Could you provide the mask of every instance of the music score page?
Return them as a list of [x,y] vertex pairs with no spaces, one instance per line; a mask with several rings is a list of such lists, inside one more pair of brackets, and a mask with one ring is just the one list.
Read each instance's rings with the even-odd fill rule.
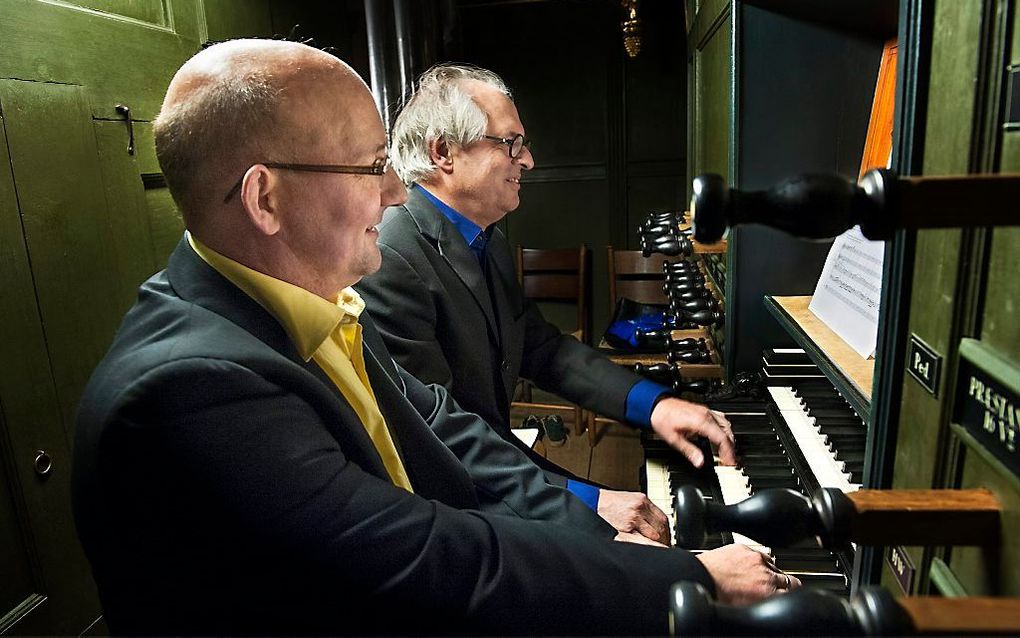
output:
[[825,323],[863,358],[870,358],[875,353],[880,305],[883,263],[885,242],[868,240],[861,234],[859,227],[855,227],[836,238],[828,255],[809,307],[810,311]]

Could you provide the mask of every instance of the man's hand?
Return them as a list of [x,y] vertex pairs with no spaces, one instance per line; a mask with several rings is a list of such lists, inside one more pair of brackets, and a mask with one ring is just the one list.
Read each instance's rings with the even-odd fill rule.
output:
[[642,493],[607,490],[600,490],[597,513],[620,532],[634,533],[667,546],[670,544],[669,522],[665,514]]
[[779,570],[768,556],[742,545],[729,545],[698,554],[696,558],[701,561],[712,577],[716,586],[716,600],[725,604],[740,605],[752,603],[777,593],[783,593],[801,586],[800,580]]
[[667,548],[668,546],[645,537],[637,533],[625,532],[619,532],[613,540],[619,542],[624,542],[646,545],[663,548]]
[[705,406],[674,398],[667,398],[658,402],[651,415],[651,424],[654,431],[669,445],[681,453],[696,467],[701,467],[704,462],[704,454],[689,439],[699,436],[707,438],[717,449],[721,462],[726,465],[736,465],[733,436],[730,424],[722,412],[711,410]]

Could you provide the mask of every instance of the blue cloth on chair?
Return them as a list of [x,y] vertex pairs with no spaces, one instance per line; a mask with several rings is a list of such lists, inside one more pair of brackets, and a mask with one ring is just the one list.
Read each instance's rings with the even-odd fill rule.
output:
[[613,348],[635,352],[639,351],[638,332],[646,332],[652,330],[661,330],[665,328],[666,307],[661,305],[642,304],[626,298],[618,299],[613,318],[605,334],[605,341]]

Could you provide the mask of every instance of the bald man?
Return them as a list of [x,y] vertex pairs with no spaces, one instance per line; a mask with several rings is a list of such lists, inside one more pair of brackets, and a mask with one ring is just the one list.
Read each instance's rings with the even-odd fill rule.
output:
[[[376,227],[383,208],[403,202],[407,194],[386,163],[384,130],[365,84],[345,63],[305,45],[273,41],[237,41],[213,46],[188,61],[174,77],[154,128],[159,161],[188,229],[164,270],[147,281],[83,394],[77,425],[73,484],[76,521],[112,632],[157,634],[308,633],[665,633],[669,586],[678,579],[696,580],[727,601],[752,601],[796,584],[760,554],[734,546],[699,555],[607,540],[615,533],[598,519],[587,529],[566,511],[591,512],[564,491],[541,482],[541,472],[522,463],[507,471],[472,469],[477,455],[506,454],[512,466],[514,447],[466,434],[486,429],[478,416],[461,411],[441,387],[423,385],[393,363],[351,285],[380,266]],[[559,490],[559,507],[531,494]]]

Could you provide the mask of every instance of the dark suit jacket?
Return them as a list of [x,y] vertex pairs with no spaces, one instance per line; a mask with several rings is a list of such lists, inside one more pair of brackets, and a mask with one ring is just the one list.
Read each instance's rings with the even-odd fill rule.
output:
[[510,404],[519,375],[531,380],[538,386],[580,405],[616,419],[624,419],[626,395],[639,378],[547,322],[534,304],[525,298],[517,280],[512,256],[504,234],[495,228],[486,248],[486,268],[481,267],[455,226],[416,188],[411,188],[406,205],[388,209],[379,228],[383,267],[356,286],[365,299],[390,352],[400,365],[426,383],[437,383],[446,387],[461,406],[482,416],[502,437],[520,446],[547,472],[574,477],[524,446],[510,432]]
[[[500,483],[484,473],[476,477],[459,463],[454,452],[470,457],[478,447],[456,440],[445,447],[430,428],[458,430],[478,418],[461,412],[441,388],[424,386],[387,359],[366,317],[366,362],[372,384],[417,494],[413,495],[390,484],[378,454],[349,403],[315,364],[302,362],[279,324],[257,304],[213,270],[182,241],[165,271],[148,280],[83,395],[78,421],[72,484],[76,524],[97,582],[110,628],[117,633],[353,633],[430,632],[523,633],[665,632],[668,587],[672,581],[690,577],[711,586],[707,573],[689,553],[615,544],[560,524],[477,511],[486,500],[500,512]],[[570,605],[556,604],[569,591]]]

